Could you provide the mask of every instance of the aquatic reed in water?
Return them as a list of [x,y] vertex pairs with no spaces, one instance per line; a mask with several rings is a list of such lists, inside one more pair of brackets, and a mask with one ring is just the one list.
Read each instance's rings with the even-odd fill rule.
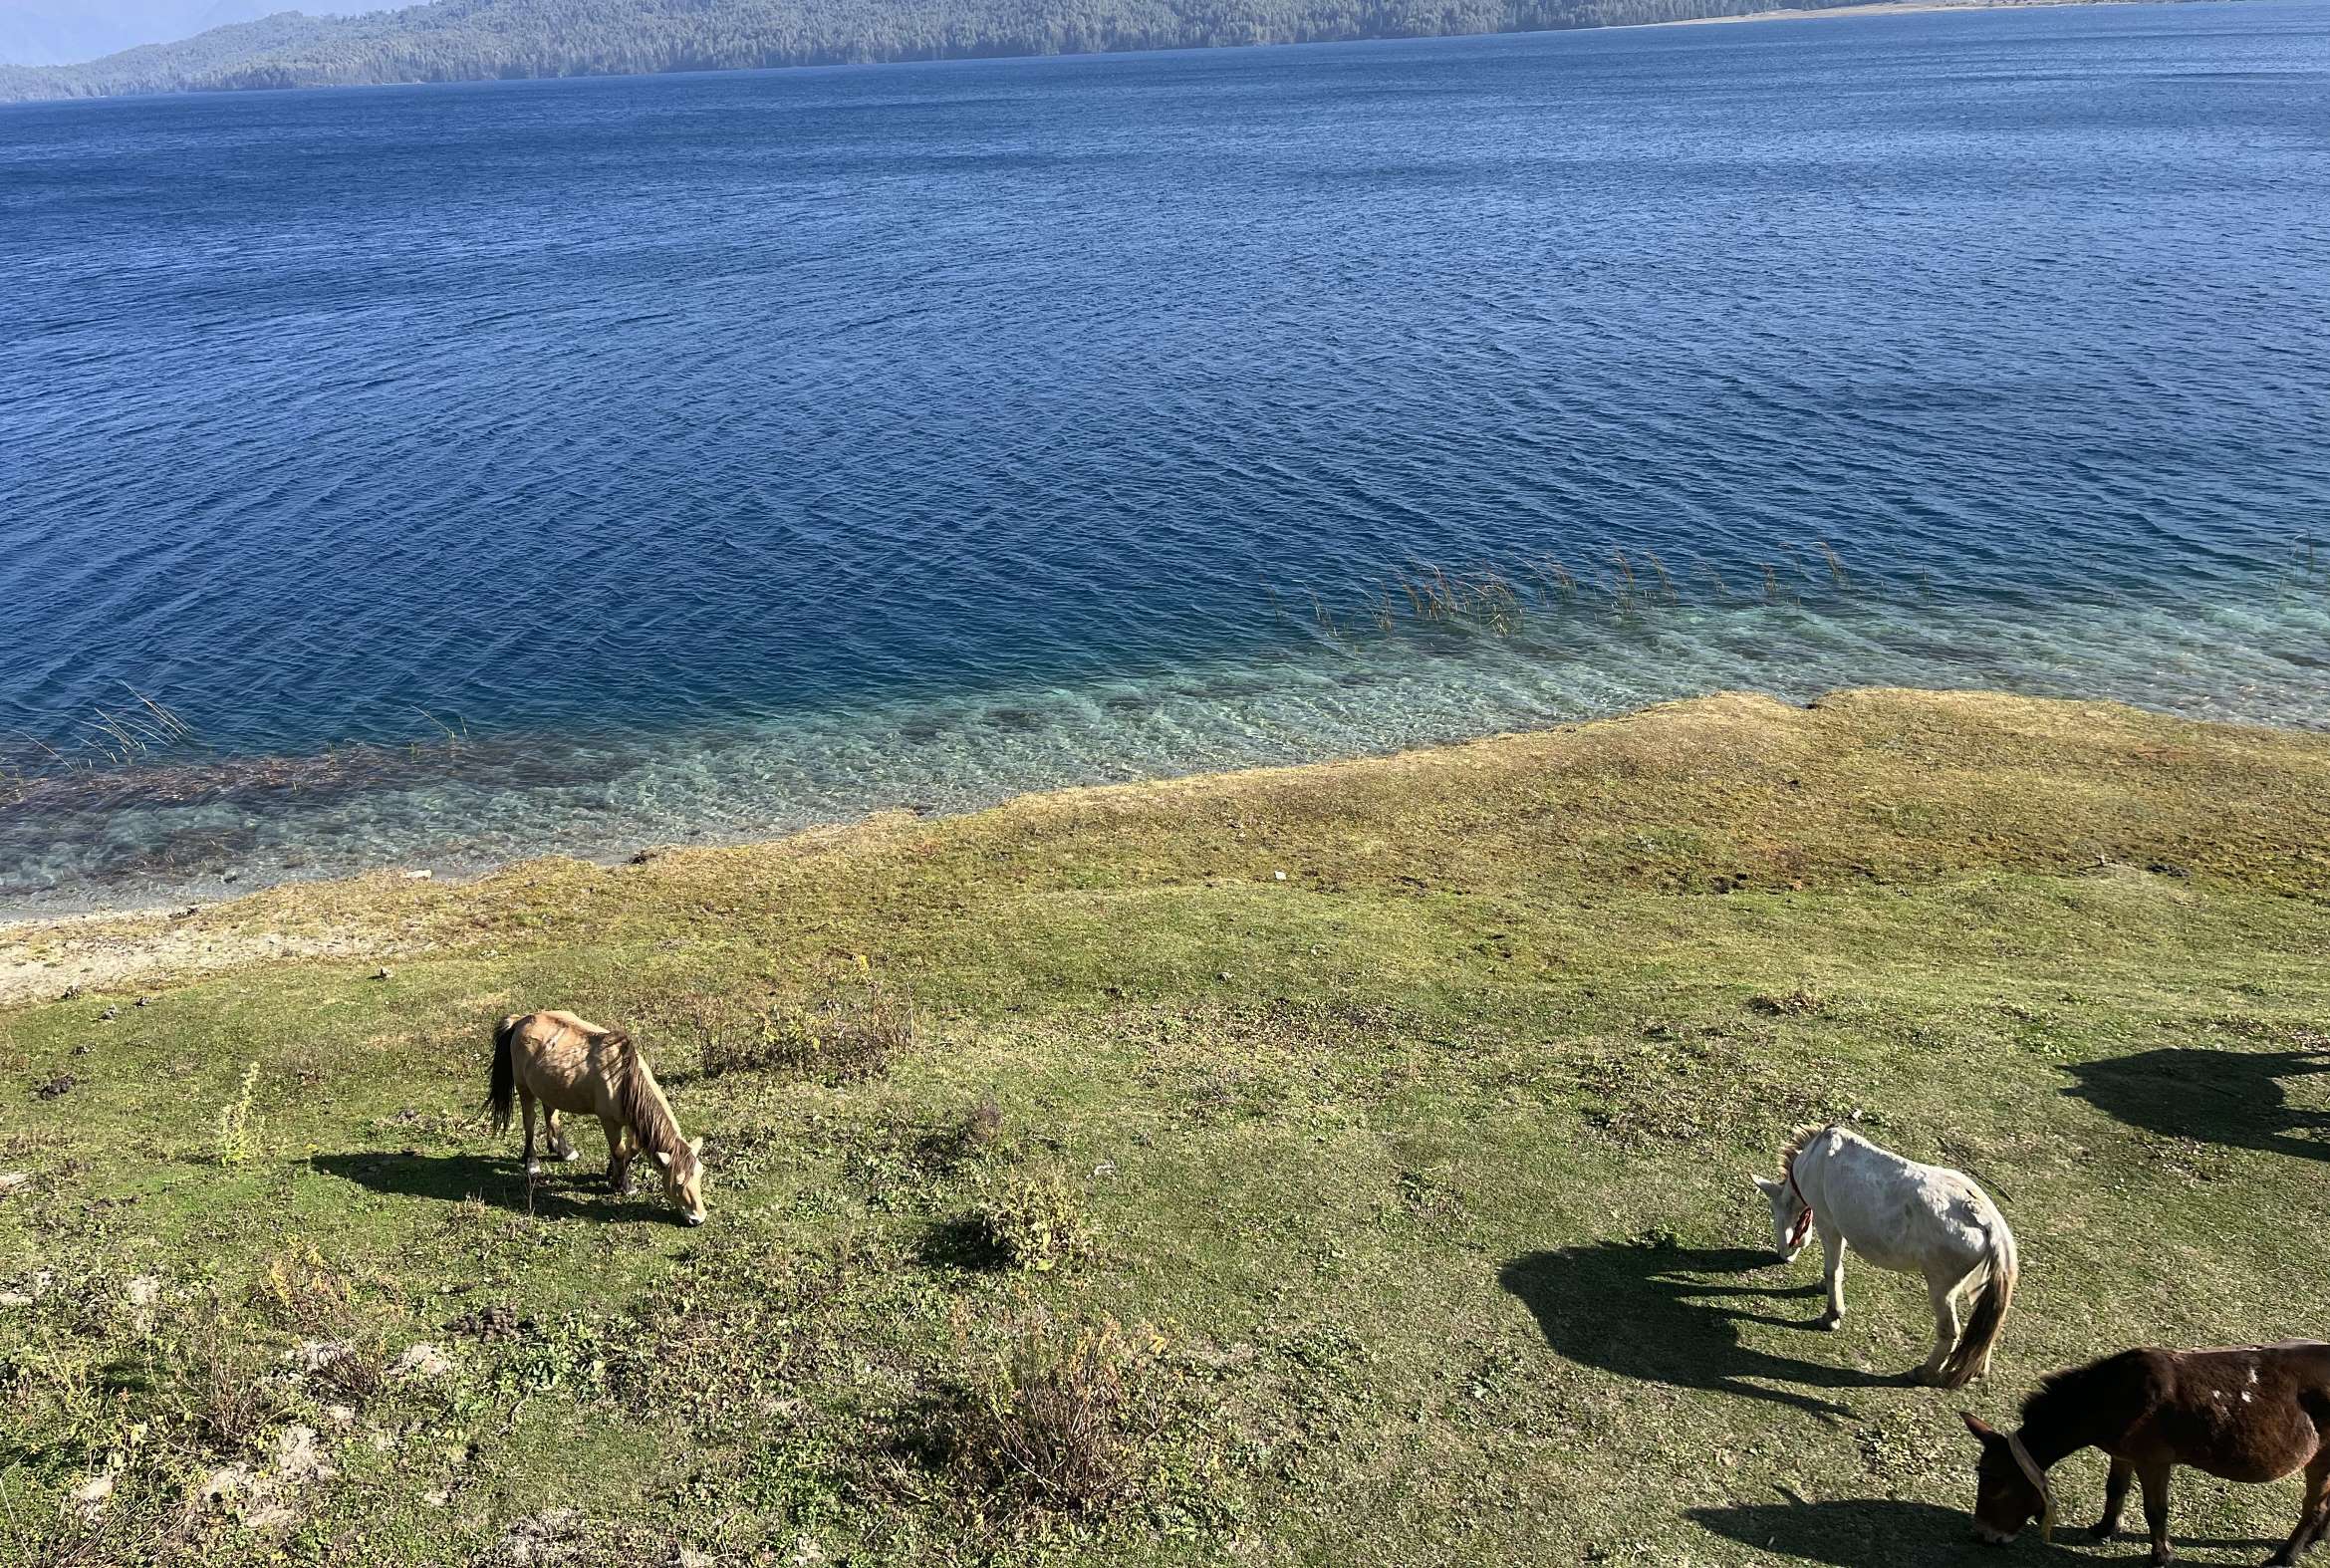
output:
[[[1347,600],[1306,587],[1309,627],[1338,644],[1369,632],[1385,638],[1417,630],[1511,637],[1527,633],[1530,609],[1593,613],[1629,620],[1662,608],[1686,606],[1694,586],[1716,603],[1735,603],[1734,585],[1710,561],[1694,555],[1687,571],[1679,575],[1655,549],[1614,548],[1601,580],[1583,582],[1560,558],[1549,554],[1531,558],[1510,569],[1491,563],[1460,567],[1417,562]],[[1764,604],[1800,606],[1804,601],[1777,563],[1756,562]],[[1826,540],[1814,543],[1831,592],[1850,592],[1853,582],[1841,556]],[[1782,542],[1783,557],[1807,584],[1816,582],[1804,551]],[[1281,594],[1265,582],[1263,591],[1275,614],[1287,615]]]
[[1680,596],[1672,578],[1655,552],[1646,551],[1645,556],[1660,585],[1660,598],[1671,604],[1680,602]]
[[414,707],[435,733],[398,742],[359,740],[334,742],[318,753],[305,755],[215,756],[202,745],[193,726],[161,701],[128,687],[137,705],[99,711],[81,735],[57,744],[19,730],[0,749],[0,804],[95,810],[180,805],[260,794],[354,790],[457,772],[486,777],[529,755],[539,761],[540,743],[519,736],[484,744],[473,739],[465,722]]
[[193,730],[172,711],[124,682],[135,705],[126,709],[96,709],[84,741],[84,749],[94,751],[105,760],[118,764],[128,763],[151,751],[166,749],[192,740]]

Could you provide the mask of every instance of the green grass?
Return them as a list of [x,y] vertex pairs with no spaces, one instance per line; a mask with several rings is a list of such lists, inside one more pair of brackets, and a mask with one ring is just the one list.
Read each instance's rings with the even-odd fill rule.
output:
[[[0,1200],[0,1561],[666,1562],[684,1549],[720,1562],[1823,1563],[1911,1568],[1963,1560],[1972,1455],[1955,1409],[2004,1418],[2040,1372],[2117,1347],[2319,1335],[2330,1179],[2330,740],[2000,697],[1864,691],[1800,709],[1740,696],[1402,758],[1039,797],[965,820],[892,820],[747,850],[675,852],[618,869],[540,862],[465,888],[385,879],[268,893],[195,915],[0,932],[0,975],[48,999],[100,958],[119,987],[0,1014],[0,1167],[34,1178]],[[1765,1267],[1769,1223],[1750,1183],[1794,1124],[1839,1115],[1908,1155],[1966,1166],[1994,1187],[2022,1239],[2025,1285],[1989,1382],[1953,1399],[1898,1381],[1926,1350],[1918,1284],[1850,1266],[1845,1327],[1814,1334],[1816,1263]],[[494,1018],[552,1004],[638,1029],[712,1169],[703,1229],[598,1189],[599,1137],[536,1188],[474,1121]],[[2189,1561],[2251,1561],[2288,1530],[2296,1491],[2185,1477],[2175,1527]],[[331,1476],[281,1481],[274,1456],[290,1428],[313,1427]],[[246,1160],[220,1160],[221,1116],[256,1061]],[[317,1339],[352,1347],[333,1377],[292,1371],[285,1353]],[[2099,1506],[2093,1454],[2063,1473],[2068,1522]],[[238,1462],[272,1493],[213,1505],[203,1484]],[[436,1379],[384,1372],[416,1343],[451,1359]],[[102,1473],[115,1488],[86,1518],[69,1494]],[[1092,1462],[1035,1474],[1024,1445]]]

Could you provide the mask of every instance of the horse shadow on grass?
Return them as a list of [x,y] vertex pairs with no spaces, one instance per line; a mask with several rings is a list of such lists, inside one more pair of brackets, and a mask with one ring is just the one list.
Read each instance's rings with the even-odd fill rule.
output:
[[2189,1048],[2165,1048],[2068,1067],[2077,1084],[2063,1093],[2084,1100],[2127,1125],[2169,1137],[2330,1161],[2330,1114],[2290,1106],[2287,1081],[2330,1071],[2330,1050],[2258,1052]]
[[1786,1498],[1767,1503],[1685,1509],[1684,1517],[1714,1534],[1740,1543],[1759,1557],[1773,1555],[1848,1568],[1917,1568],[1926,1564],[1960,1564],[1969,1554],[1971,1509],[1956,1512],[1931,1504],[1896,1499],[1849,1499],[1809,1502]]
[[548,1219],[591,1219],[604,1222],[669,1218],[670,1210],[645,1196],[617,1197],[608,1191],[601,1167],[551,1167],[545,1176],[530,1182],[518,1161],[469,1155],[426,1156],[413,1153],[361,1152],[314,1156],[310,1163],[318,1172],[353,1181],[379,1193],[456,1203],[473,1198],[507,1211]]
[[[1710,1532],[1749,1547],[1759,1558],[1767,1554],[1848,1568],[1956,1568],[1976,1557],[1971,1538],[1971,1447],[1967,1448],[1966,1504],[1958,1510],[1903,1499],[1802,1500],[1783,1488],[1777,1501],[1684,1509],[1683,1516]],[[2271,1548],[2280,1538],[2176,1535],[2173,1542],[2180,1548],[2249,1551]],[[2058,1544],[2091,1542],[2090,1533],[2067,1520],[2058,1527]],[[2139,1523],[2118,1550],[2123,1553],[2145,1533]],[[2100,1506],[2100,1484],[2092,1500]]]
[[1847,1407],[1803,1390],[1851,1390],[1902,1386],[1906,1379],[1782,1356],[1741,1342],[1741,1325],[1811,1330],[1813,1316],[1781,1316],[1774,1309],[1784,1301],[1819,1295],[1820,1286],[1787,1283],[1768,1252],[1739,1249],[1695,1249],[1608,1241],[1517,1257],[1502,1268],[1499,1282],[1531,1311],[1551,1348],[1570,1360],[1627,1378],[1771,1402],[1830,1418],[1853,1415]]

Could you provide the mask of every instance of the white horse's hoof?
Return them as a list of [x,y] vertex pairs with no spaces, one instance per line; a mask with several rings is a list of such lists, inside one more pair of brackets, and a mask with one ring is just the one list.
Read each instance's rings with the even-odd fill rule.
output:
[[1834,1332],[1841,1328],[1842,1320],[1841,1315],[1824,1315],[1814,1321],[1813,1326],[1816,1330],[1824,1332]]
[[557,1153],[556,1158],[562,1163],[570,1163],[580,1159],[580,1150],[568,1145]]
[[529,1177],[537,1177],[543,1175],[543,1167],[539,1161],[530,1161],[525,1164],[524,1171]]

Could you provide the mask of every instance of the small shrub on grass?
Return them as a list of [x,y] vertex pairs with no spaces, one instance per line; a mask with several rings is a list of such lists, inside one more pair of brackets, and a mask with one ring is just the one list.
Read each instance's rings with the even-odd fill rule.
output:
[[54,1471],[86,1461],[90,1454],[104,1452],[120,1426],[120,1381],[108,1364],[119,1345],[107,1342],[91,1343],[58,1322],[39,1323],[36,1337],[0,1350],[0,1430],[7,1430],[12,1464]]
[[314,1246],[295,1244],[274,1255],[254,1287],[254,1301],[282,1327],[313,1334],[341,1325],[347,1317],[351,1301],[352,1281],[329,1266]]
[[957,1133],[957,1144],[967,1155],[994,1148],[1001,1140],[1003,1135],[1003,1119],[1001,1109],[992,1096],[984,1096],[965,1118]]
[[1010,1347],[938,1417],[937,1452],[956,1483],[1009,1512],[1031,1510],[1081,1515],[1103,1514],[1138,1496],[1156,1463],[1154,1447],[1165,1426],[1168,1407],[1157,1358],[1164,1341],[1149,1329],[1129,1334],[1112,1319],[1073,1332],[1045,1318],[1016,1333]]
[[313,1382],[319,1393],[360,1409],[380,1397],[387,1385],[388,1364],[377,1346],[348,1345],[337,1348],[322,1361],[313,1375]]
[[184,1369],[173,1399],[177,1423],[205,1452],[229,1457],[243,1451],[286,1412],[286,1395],[248,1346],[246,1334],[215,1312],[197,1318],[188,1329],[178,1364]]
[[1830,1005],[1828,998],[1812,986],[1801,984],[1782,996],[1762,992],[1750,997],[1747,1004],[1750,1010],[1768,1016],[1797,1016],[1816,1015],[1828,1012]]
[[980,1163],[1001,1150],[1004,1139],[1004,1122],[1000,1107],[991,1096],[986,1096],[959,1121],[933,1132],[924,1140],[923,1151],[927,1164],[943,1175]]
[[239,1093],[220,1110],[216,1126],[215,1146],[218,1162],[224,1166],[237,1166],[249,1163],[256,1156],[261,1124],[252,1112],[256,1080],[261,1068],[255,1060],[249,1066],[241,1081]]
[[762,1010],[715,999],[698,1005],[694,1016],[700,1071],[706,1079],[737,1071],[759,1071],[836,1083],[859,1082],[887,1075],[893,1060],[917,1044],[919,1025],[910,998],[870,977],[850,991],[810,1002],[790,1001]]
[[971,1217],[972,1234],[1004,1265],[1021,1270],[1047,1271],[1091,1257],[1094,1246],[1076,1193],[1057,1167],[1039,1167],[1030,1171],[1012,1172],[983,1184],[983,1198]]

